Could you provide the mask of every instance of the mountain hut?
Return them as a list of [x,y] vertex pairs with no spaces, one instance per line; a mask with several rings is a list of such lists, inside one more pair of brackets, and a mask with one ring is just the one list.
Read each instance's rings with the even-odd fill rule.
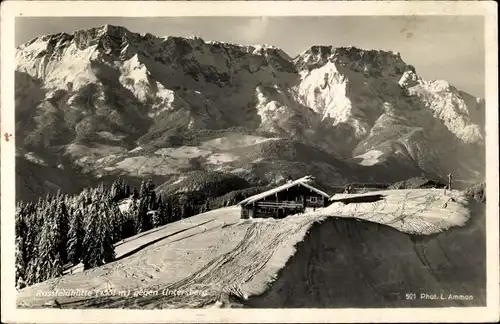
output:
[[283,218],[289,215],[302,213],[311,211],[328,206],[330,203],[330,195],[318,188],[318,185],[313,177],[309,176],[304,177],[293,181],[291,180],[280,186],[253,196],[247,198],[238,204],[241,208],[241,218],[266,218],[270,217],[279,218]]

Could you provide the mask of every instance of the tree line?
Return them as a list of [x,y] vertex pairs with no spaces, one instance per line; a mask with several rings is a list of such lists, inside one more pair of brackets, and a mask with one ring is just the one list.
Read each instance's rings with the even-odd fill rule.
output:
[[[210,210],[209,202],[199,197],[184,195],[172,195],[166,198],[156,194],[155,186],[151,180],[143,181],[139,189],[135,188],[131,189],[122,179],[117,179],[109,188],[102,184],[95,188],[84,189],[80,194],[70,196],[59,193],[41,198],[36,202],[17,202],[15,217],[16,255],[16,285],[17,289],[63,275],[64,270],[81,263],[86,270],[115,260],[114,244],[126,238],[151,229],[160,226]],[[121,211],[118,205],[128,198],[129,206]]]

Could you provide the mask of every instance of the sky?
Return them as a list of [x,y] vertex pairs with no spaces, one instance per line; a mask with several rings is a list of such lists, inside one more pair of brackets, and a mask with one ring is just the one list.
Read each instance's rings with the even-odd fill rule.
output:
[[425,79],[443,79],[460,89],[476,96],[484,97],[485,72],[484,19],[480,16],[335,16],[313,17],[207,17],[31,17],[16,18],[15,33],[16,46],[28,41],[40,35],[62,32],[70,33],[79,29],[101,26],[106,24],[123,26],[133,32],[148,32],[157,36],[197,36],[207,40],[214,40],[247,45],[268,44],[280,47],[293,58],[313,45],[354,46],[367,49],[391,50],[400,52],[404,61],[414,66],[418,74]]

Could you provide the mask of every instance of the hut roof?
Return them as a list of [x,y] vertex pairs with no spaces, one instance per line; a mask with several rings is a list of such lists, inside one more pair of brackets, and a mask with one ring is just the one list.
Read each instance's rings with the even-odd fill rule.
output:
[[269,190],[247,198],[237,204],[243,206],[260,200],[276,193],[298,185],[301,185],[327,198],[330,198],[330,195],[323,191],[313,186],[314,178],[310,176],[305,176],[305,177],[289,182],[275,188]]

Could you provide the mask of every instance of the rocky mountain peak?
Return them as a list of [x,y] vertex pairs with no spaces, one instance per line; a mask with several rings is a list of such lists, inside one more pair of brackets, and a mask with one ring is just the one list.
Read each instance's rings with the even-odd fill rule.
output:
[[[476,152],[483,143],[484,126],[484,101],[456,89],[445,81],[426,81],[417,75],[414,67],[404,62],[398,52],[360,49],[356,47],[312,46],[294,59],[278,47],[270,45],[243,45],[205,40],[199,37],[157,36],[147,33],[134,33],[120,26],[106,25],[99,27],[79,30],[71,34],[63,33],[41,36],[22,45],[16,50],[16,108],[28,117],[20,121],[18,140],[28,148],[42,149],[54,145],[72,145],[76,141],[95,141],[103,136],[139,145],[168,145],[166,139],[176,136],[182,139],[187,131],[191,134],[207,130],[211,131],[234,128],[273,137],[288,138],[319,148],[331,155],[345,159],[373,156],[378,158],[361,163],[383,164],[387,161],[404,161],[404,167],[415,165],[429,171],[451,168],[457,156],[466,156],[469,149]],[[482,172],[477,166],[462,159],[456,167],[475,177]],[[469,145],[462,152],[461,144]]]
[[319,45],[314,45],[295,58],[295,64],[299,70],[309,70],[321,67],[329,62],[334,63],[339,66],[350,69],[357,72],[361,72],[377,76],[390,76],[401,77],[404,72],[408,70],[414,70],[414,68],[406,64],[401,58],[400,53],[392,51],[372,50],[367,50],[352,46],[344,47],[339,47]]

